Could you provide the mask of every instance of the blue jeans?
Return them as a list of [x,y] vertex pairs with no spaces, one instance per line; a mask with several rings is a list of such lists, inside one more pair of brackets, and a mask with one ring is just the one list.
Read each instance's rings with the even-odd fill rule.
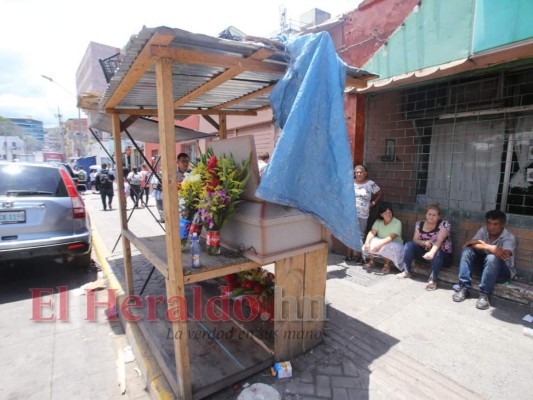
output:
[[483,268],[481,278],[481,282],[479,286],[479,291],[487,295],[492,294],[496,282],[502,282],[510,280],[510,271],[505,261],[498,258],[492,254],[485,251],[480,251],[476,250],[471,247],[466,247],[462,250],[459,271],[459,283],[461,287],[471,288],[471,277],[473,269],[480,266]]
[[[404,259],[406,267],[406,271],[409,272],[411,271],[411,265],[413,260],[418,259],[416,260],[428,261],[423,258],[423,256],[427,251],[412,241],[410,241],[405,244],[405,252]],[[438,279],[438,276],[442,267],[450,265],[451,258],[451,254],[443,252],[442,249],[439,249],[430,262],[432,270],[431,275],[431,279],[434,280]]]

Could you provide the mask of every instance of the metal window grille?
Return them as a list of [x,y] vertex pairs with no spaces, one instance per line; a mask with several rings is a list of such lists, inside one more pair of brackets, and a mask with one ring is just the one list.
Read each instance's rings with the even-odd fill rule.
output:
[[[509,69],[480,76],[452,79],[442,82],[370,96],[368,104],[367,139],[365,156],[372,178],[387,192],[387,199],[394,202],[415,204],[436,203],[451,210],[481,211],[498,208],[510,214],[533,216],[533,67],[513,70]],[[394,140],[394,154],[391,158],[386,143]]]
[[116,70],[122,61],[121,55],[122,54],[118,53],[114,55],[105,59],[99,59],[99,62],[103,71],[105,78],[108,84],[114,75]]

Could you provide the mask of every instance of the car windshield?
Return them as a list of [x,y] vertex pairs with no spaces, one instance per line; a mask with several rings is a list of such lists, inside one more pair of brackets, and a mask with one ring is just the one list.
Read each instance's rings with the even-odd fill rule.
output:
[[45,167],[17,164],[0,164],[0,195],[5,196],[14,196],[18,197],[27,196],[43,196],[68,197],[68,193],[65,184],[64,184],[58,169]]

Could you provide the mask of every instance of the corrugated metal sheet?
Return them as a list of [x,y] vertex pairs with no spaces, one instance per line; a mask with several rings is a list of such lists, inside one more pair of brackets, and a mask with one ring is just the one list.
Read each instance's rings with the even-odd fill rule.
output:
[[[124,58],[111,81],[100,103],[100,109],[104,108],[130,70],[152,36],[159,32],[170,33],[175,37],[167,47],[176,50],[189,50],[210,55],[232,56],[246,59],[259,50],[266,48],[271,49],[273,53],[262,62],[282,66],[285,71],[289,61],[288,55],[279,44],[267,41],[261,42],[256,41],[242,42],[216,38],[200,34],[194,34],[183,30],[164,27],[152,28],[144,27],[137,35],[133,36],[123,50]],[[184,110],[193,110],[214,108],[274,85],[284,74],[249,71],[244,71],[200,96],[189,99],[178,108]],[[178,100],[207,83],[227,69],[216,66],[209,66],[178,62],[173,62],[172,68],[174,99]],[[155,68],[153,64],[141,77],[135,85],[120,101],[114,108],[126,111],[130,109],[157,109]],[[256,97],[220,109],[227,111],[238,111],[255,110],[269,105],[268,94],[263,94]],[[364,82],[374,76],[368,72],[354,68],[348,68],[347,72],[348,76]]]

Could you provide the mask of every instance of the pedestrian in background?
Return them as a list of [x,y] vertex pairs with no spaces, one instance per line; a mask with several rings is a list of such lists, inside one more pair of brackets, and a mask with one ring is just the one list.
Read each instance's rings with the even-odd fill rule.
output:
[[263,152],[258,154],[258,164],[259,176],[262,177],[268,165],[269,159],[270,157],[268,152]]
[[130,196],[133,202],[133,208],[139,207],[139,201],[141,194],[141,189],[142,177],[137,167],[133,167],[132,171],[128,175],[126,179],[129,184]]
[[142,164],[140,173],[142,178],[141,187],[141,195],[140,193],[141,203],[144,195],[144,202],[146,206],[148,206],[150,190],[150,178],[151,174],[146,164]]
[[163,208],[162,191],[162,187],[161,174],[162,173],[158,172],[152,175],[150,182],[152,189],[152,194],[154,198],[156,203],[156,207],[160,217],[160,222],[163,223],[165,222]]
[[183,152],[178,154],[177,159],[176,178],[178,183],[180,183],[183,179],[185,175],[186,174],[191,172],[191,169],[189,167],[189,155]]
[[102,163],[101,170],[97,173],[96,178],[98,184],[104,212],[108,210],[106,209],[112,210],[113,191],[113,182],[115,178],[114,174],[108,168],[107,163]]

